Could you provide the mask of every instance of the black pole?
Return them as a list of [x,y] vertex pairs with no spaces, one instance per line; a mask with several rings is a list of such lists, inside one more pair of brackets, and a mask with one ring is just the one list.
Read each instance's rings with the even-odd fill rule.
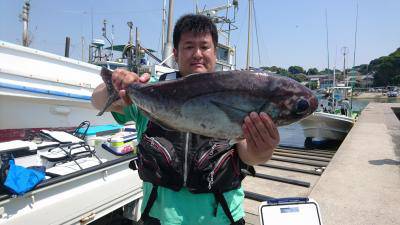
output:
[[65,57],[69,57],[70,42],[70,37],[66,37],[65,48]]

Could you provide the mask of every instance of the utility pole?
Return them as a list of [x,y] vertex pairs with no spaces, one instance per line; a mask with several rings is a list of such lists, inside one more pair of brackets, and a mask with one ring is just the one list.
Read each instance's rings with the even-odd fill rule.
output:
[[[169,58],[168,57],[172,54],[173,47],[172,44],[172,26],[173,12],[174,2],[173,0],[169,0],[168,20],[167,38],[164,49],[163,56],[163,61],[166,60],[165,63],[171,68],[172,68],[172,58]],[[167,60],[166,61],[167,58],[169,59]]]
[[28,35],[28,30],[29,16],[30,6],[30,2],[29,0],[25,0],[25,2],[23,8],[22,18],[23,24],[23,39],[22,37],[23,42],[23,46],[24,46],[28,47],[30,43]]
[[248,40],[247,49],[246,66],[246,70],[249,70],[250,66],[250,56],[251,40],[252,16],[252,0],[248,0],[248,8],[249,6],[248,13]]

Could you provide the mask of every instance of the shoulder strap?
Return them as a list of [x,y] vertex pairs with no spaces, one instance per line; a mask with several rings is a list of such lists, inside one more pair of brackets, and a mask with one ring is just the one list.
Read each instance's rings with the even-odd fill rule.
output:
[[174,80],[178,78],[178,76],[177,72],[174,72],[170,73],[166,73],[161,75],[159,79],[159,81],[170,80]]
[[[226,201],[225,197],[224,197],[222,192],[216,191],[218,192],[214,192],[214,196],[216,200],[217,204],[216,208],[218,207],[218,203],[221,204],[221,208],[222,207],[224,212],[228,218],[230,220],[231,224],[235,224],[235,222],[231,213],[228,205]],[[215,213],[216,215],[216,210]]]
[[141,219],[139,219],[143,221],[149,217],[149,213],[157,197],[157,192],[158,186],[153,184],[153,187],[145,208],[141,216]]

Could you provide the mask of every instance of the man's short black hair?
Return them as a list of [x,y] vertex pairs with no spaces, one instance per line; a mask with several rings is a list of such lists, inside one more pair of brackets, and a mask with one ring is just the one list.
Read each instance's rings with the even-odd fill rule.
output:
[[173,36],[173,40],[174,48],[178,50],[178,45],[180,41],[182,34],[186,32],[192,32],[196,34],[206,33],[210,33],[211,34],[215,49],[217,47],[218,41],[218,33],[217,29],[215,25],[209,17],[202,15],[191,14],[187,14],[179,18],[174,28]]

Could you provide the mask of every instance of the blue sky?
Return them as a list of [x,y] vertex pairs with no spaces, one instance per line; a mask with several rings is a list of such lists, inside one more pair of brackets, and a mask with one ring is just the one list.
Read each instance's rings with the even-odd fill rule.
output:
[[[359,6],[356,65],[366,63],[373,59],[394,52],[400,45],[400,21],[397,16],[400,11],[400,0],[386,0],[382,1],[370,0],[301,0],[254,0],[258,30],[260,54],[259,60],[255,36],[255,30],[253,28],[253,48],[251,61],[253,66],[274,65],[287,68],[292,65],[298,65],[307,69],[313,67],[320,69],[327,67],[327,62],[325,14],[327,8],[328,16],[330,61],[331,68],[335,60],[335,49],[337,49],[337,67],[343,68],[343,58],[340,54],[340,48],[346,45],[349,49],[349,56],[346,61],[353,66],[354,37],[356,10],[357,2]],[[87,60],[87,45],[91,38],[91,14],[93,10],[93,18],[94,38],[101,38],[102,23],[105,18],[108,22],[108,31],[114,24],[114,39],[116,44],[126,43],[128,39],[128,32],[127,21],[133,21],[134,25],[139,27],[142,43],[146,47],[160,51],[161,35],[161,20],[163,0],[117,0],[113,1],[97,0],[71,0],[67,1],[55,0],[32,0],[29,26],[33,39],[31,47],[58,54],[64,55],[65,36],[71,37],[71,58],[81,59],[82,52],[81,37],[85,38],[85,56]],[[17,16],[22,12],[23,0],[0,0],[0,40],[21,44],[22,30],[22,24]],[[236,26],[240,28],[232,33],[232,41],[237,47],[237,63],[240,68],[244,68],[246,61],[248,0],[239,0],[239,8]],[[196,1],[186,0],[175,0],[174,21],[180,16],[186,13],[194,12]],[[224,4],[227,0],[197,0],[199,7],[214,7]]]

